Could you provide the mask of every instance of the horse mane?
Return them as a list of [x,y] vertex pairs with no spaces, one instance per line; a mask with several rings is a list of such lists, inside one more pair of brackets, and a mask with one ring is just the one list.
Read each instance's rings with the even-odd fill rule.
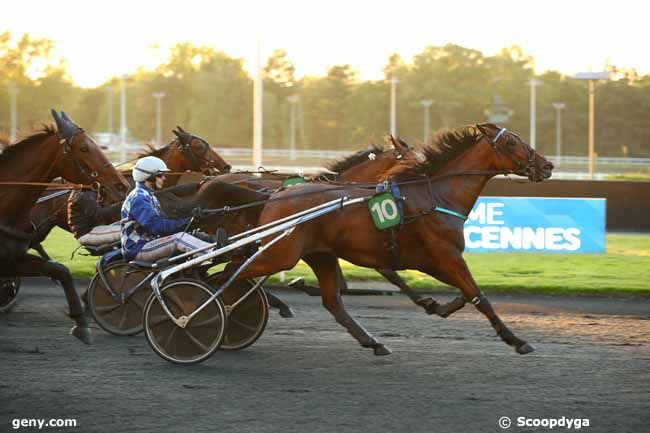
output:
[[152,156],[159,157],[165,153],[170,150],[171,143],[167,145],[160,148],[156,148],[152,145],[150,144],[146,144],[145,146],[145,150],[139,153],[138,153],[137,157],[140,158],[148,156]]
[[198,207],[196,194],[199,188],[200,184],[199,182],[192,182],[192,183],[177,185],[154,192],[167,216],[174,218],[186,217],[190,215],[194,207]]
[[[400,163],[383,175],[387,178],[394,177],[415,177],[424,174],[432,174],[443,168],[444,166],[464,152],[476,143],[481,133],[474,125],[461,126],[463,127],[440,129],[432,139],[431,144],[422,149],[423,158],[419,159],[414,156],[406,158]],[[492,124],[485,124],[486,127]]]
[[17,149],[37,143],[41,142],[58,132],[56,128],[53,124],[42,124],[41,128],[32,131],[29,135],[17,142],[12,144],[8,140],[4,141],[0,145],[0,161],[6,161]]
[[330,171],[335,172],[340,174],[349,169],[367,160],[369,155],[372,153],[379,154],[385,152],[382,146],[373,143],[370,148],[366,150],[362,150],[341,159],[328,163],[325,167]]

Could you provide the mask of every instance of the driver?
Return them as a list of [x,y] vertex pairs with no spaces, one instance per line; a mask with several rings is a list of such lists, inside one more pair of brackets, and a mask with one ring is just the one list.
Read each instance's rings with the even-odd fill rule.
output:
[[159,158],[152,156],[147,156],[137,161],[132,173],[136,186],[127,197],[122,206],[121,213],[121,242],[123,255],[126,260],[139,260],[152,262],[170,256],[176,252],[186,252],[211,245],[196,237],[184,232],[190,218],[173,219],[167,218],[161,208],[158,200],[152,192],[162,188],[165,178],[165,172],[169,171],[165,163]]

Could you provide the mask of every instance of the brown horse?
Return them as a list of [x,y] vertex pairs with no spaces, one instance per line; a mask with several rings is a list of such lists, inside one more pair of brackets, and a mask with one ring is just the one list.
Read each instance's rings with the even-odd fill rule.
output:
[[[49,126],[6,148],[0,156],[0,181],[8,183],[0,187],[0,273],[0,277],[31,276],[49,276],[62,284],[68,302],[70,315],[78,323],[70,332],[88,345],[91,340],[91,334],[69,271],[65,266],[27,253],[31,240],[32,227],[29,218],[29,213],[35,202],[45,189],[45,185],[34,185],[33,183],[47,183],[58,177],[63,177],[73,182],[97,185],[115,200],[123,199],[129,187],[128,183],[106,158],[96,143],[64,113],[60,114],[52,110],[57,129]],[[15,182],[32,183],[31,185],[10,185]]]
[[[488,300],[476,284],[462,256],[464,248],[463,215],[468,215],[487,181],[497,174],[517,174],[538,182],[550,177],[553,166],[519,137],[492,124],[481,124],[441,132],[432,146],[425,148],[425,160],[407,159],[384,175],[400,184],[405,208],[404,222],[397,235],[399,246],[399,266],[385,246],[391,239],[389,232],[376,229],[366,205],[352,205],[297,226],[292,233],[267,250],[239,275],[238,279],[254,278],[291,269],[301,258],[310,266],[318,278],[324,305],[362,346],[373,348],[376,355],[390,354],[389,350],[350,316],[343,307],[336,276],[337,256],[357,265],[372,268],[416,269],[460,289],[463,298],[452,307],[457,310],[468,300],[487,317],[501,339],[521,354],[532,352],[533,347],[513,334],[495,313]],[[373,193],[365,189],[342,189],[334,186],[308,184],[296,186],[273,195],[273,199],[284,198],[266,203],[258,223],[262,225],[323,203],[344,197],[369,197]],[[231,275],[240,263],[228,264],[223,277]],[[274,236],[264,240],[263,244],[269,242]],[[444,211],[455,212],[456,216]]]
[[172,131],[176,137],[171,143],[159,149],[149,146],[146,152],[139,154],[138,157],[155,156],[163,160],[172,173],[165,178],[164,188],[171,187],[177,184],[183,172],[188,172],[203,173],[209,175],[214,175],[220,173],[230,173],[231,166],[216,152],[212,148],[208,142],[201,138],[185,131],[179,125],[176,130]]
[[[157,149],[150,146],[146,152],[141,153],[138,157],[155,156],[163,160],[174,174],[167,175],[164,188],[176,185],[184,172],[193,172],[211,174],[215,172],[228,173],[231,167],[206,141],[199,137],[187,132],[178,125],[177,130],[172,131],[176,137],[167,146]],[[35,205],[30,212],[30,220],[35,228],[32,247],[44,258],[50,260],[49,256],[41,245],[53,228],[57,226],[66,231],[71,232],[68,222],[68,202],[69,194],[59,194],[53,190],[48,190],[40,200],[53,194],[55,196]],[[121,173],[132,183],[130,170]],[[119,208],[116,213],[115,221],[119,219]],[[113,221],[106,221],[97,224],[107,224]]]
[[[370,149],[361,151],[327,165],[328,171],[335,174],[326,173],[312,176],[310,180],[315,181],[337,182],[337,184],[354,182],[371,183],[380,181],[384,173],[402,161],[416,159],[417,155],[411,149],[407,143],[391,136],[390,140],[394,149],[385,151],[381,146],[373,145]],[[436,314],[442,317],[448,317],[453,311],[450,307],[455,304],[442,306],[432,297],[423,298],[419,295],[392,269],[376,269],[384,278],[399,288],[417,305],[421,307],[429,314]],[[282,180],[275,178],[259,178],[246,174],[233,173],[215,177],[213,181],[224,182],[263,192],[276,192],[282,184]],[[239,214],[228,220],[225,226],[229,233],[238,233],[255,224],[259,216],[258,212],[252,211]],[[304,290],[308,293],[318,293],[318,288],[307,286],[301,281],[290,283],[295,287]],[[347,288],[347,284],[345,280],[341,269],[337,261],[337,276],[339,288],[343,290]],[[271,305],[279,308],[282,314],[284,304],[280,305],[269,293]],[[221,202],[221,206],[228,203]],[[205,206],[206,202],[200,205]]]

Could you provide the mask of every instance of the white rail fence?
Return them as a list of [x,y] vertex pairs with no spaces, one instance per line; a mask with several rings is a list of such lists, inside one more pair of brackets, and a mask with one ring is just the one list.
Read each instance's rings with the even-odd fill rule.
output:
[[[356,152],[358,150],[341,150],[307,149],[295,150],[293,160],[291,150],[283,148],[264,148],[263,153],[263,164],[265,168],[291,172],[303,172],[307,173],[325,170],[323,166],[332,161],[346,157]],[[595,161],[596,172],[595,178],[605,178],[608,174],[619,173],[650,173],[650,158],[597,157]],[[588,156],[563,156],[559,158],[548,155],[547,157],[556,167],[554,178],[587,178]],[[216,148],[214,149],[237,169],[255,169],[252,165],[252,148]],[[128,159],[135,158],[138,152],[145,148],[136,144],[130,144],[127,149]],[[120,150],[111,146],[107,152],[110,159],[114,162],[119,162]]]

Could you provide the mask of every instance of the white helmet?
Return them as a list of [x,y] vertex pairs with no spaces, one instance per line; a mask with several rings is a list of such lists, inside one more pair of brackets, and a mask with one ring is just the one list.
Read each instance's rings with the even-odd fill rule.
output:
[[163,172],[169,171],[164,161],[156,157],[152,156],[149,156],[139,159],[132,172],[133,179],[137,182],[143,182],[152,176],[155,176]]

